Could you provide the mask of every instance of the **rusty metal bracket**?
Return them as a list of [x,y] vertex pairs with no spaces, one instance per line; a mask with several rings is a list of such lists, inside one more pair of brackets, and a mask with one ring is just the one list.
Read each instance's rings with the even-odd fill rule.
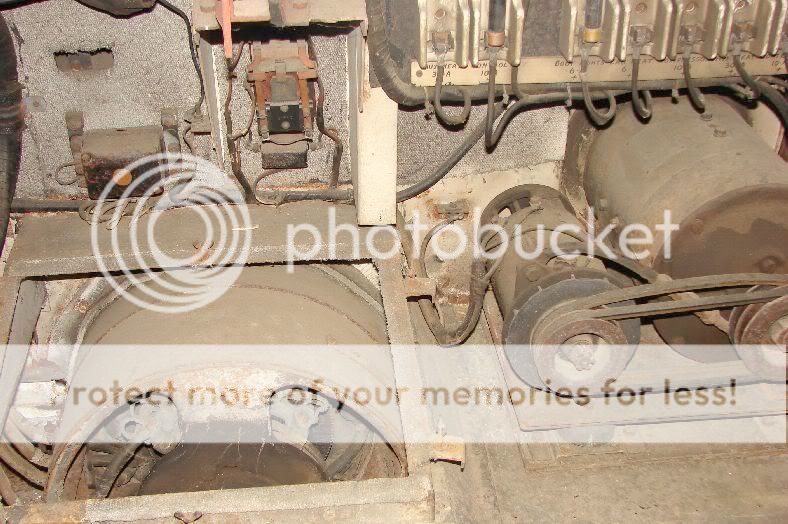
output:
[[461,470],[464,470],[466,458],[466,445],[464,440],[458,437],[447,435],[440,431],[437,436],[439,439],[432,443],[432,450],[431,461],[435,462],[439,461],[455,463],[460,465]]
[[406,296],[410,298],[421,297],[434,297],[436,294],[436,284],[431,278],[409,277],[405,279],[404,285]]

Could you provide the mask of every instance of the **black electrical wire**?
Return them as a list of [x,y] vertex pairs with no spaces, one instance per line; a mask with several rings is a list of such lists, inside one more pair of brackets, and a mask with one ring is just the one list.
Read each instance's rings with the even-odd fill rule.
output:
[[646,90],[641,91],[639,86],[640,53],[638,48],[633,49],[632,64],[632,105],[635,112],[638,117],[643,120],[648,120],[652,115],[652,97],[650,91]]
[[445,72],[445,65],[441,63],[437,64],[436,81],[432,103],[437,116],[444,124],[452,126],[459,126],[465,124],[469,118],[472,107],[471,93],[469,89],[459,89],[464,96],[463,109],[460,115],[454,116],[447,114],[442,105],[441,98],[443,90],[443,84]]
[[617,104],[615,96],[611,93],[605,92],[606,97],[608,101],[608,108],[606,112],[602,112],[594,105],[594,96],[591,92],[587,82],[581,82],[582,97],[584,102],[586,111],[592,121],[597,125],[601,127],[607,125],[614,117],[617,111]]
[[733,57],[734,65],[737,72],[744,82],[752,91],[753,98],[757,99],[761,97],[762,93],[761,89],[762,85],[757,81],[747,72],[742,63],[740,54],[736,53]]
[[[439,345],[447,348],[464,343],[477,326],[483,307],[483,299],[489,284],[489,279],[485,271],[486,262],[482,259],[475,259],[471,267],[470,294],[470,301],[468,310],[459,325],[451,329],[446,327],[440,318],[432,300],[428,298],[422,298],[418,300],[418,304],[426,323],[435,337]],[[427,249],[432,238],[443,228],[451,222],[444,221],[432,228],[425,237],[420,247],[419,254],[415,269],[421,278],[428,278],[425,261]],[[398,225],[404,225],[404,220],[398,219]],[[411,255],[410,250],[406,250],[406,256]],[[401,233],[408,236],[406,231]]]
[[[242,171],[240,155],[235,141],[231,138],[227,141],[232,174],[242,189],[246,203],[250,203],[254,201],[254,191]],[[231,106],[235,76],[234,71],[243,53],[246,43],[242,42],[239,47],[238,53],[231,58],[227,60],[227,77],[228,87],[224,110],[225,125],[229,133],[232,133],[232,115]],[[254,103],[251,111],[254,116],[255,108]]]
[[[479,141],[486,134],[489,122],[485,119],[469,133],[460,145],[426,178],[397,192],[397,202],[400,203],[413,198],[427,191],[445,177]],[[559,91],[561,92],[527,94],[523,104],[521,100],[509,107],[504,114],[501,102],[495,104],[494,121],[503,114],[493,134],[493,141],[500,136],[514,117],[529,106],[562,102],[583,100],[583,95],[577,92]],[[611,99],[629,92],[625,90],[614,91],[604,91],[590,93],[591,99]]]
[[204,80],[193,36],[193,31],[190,19],[185,12],[167,0],[158,0],[158,4],[168,10],[182,19],[187,29],[187,36],[193,64],[195,71],[197,75],[200,87],[200,97],[193,110],[195,114],[200,112],[200,109],[205,99],[205,87]]
[[[519,66],[511,66],[511,88],[514,96],[519,100],[524,99],[527,95],[522,91],[521,86],[519,79]],[[488,93],[488,101],[489,99],[489,91]]]
[[788,126],[788,104],[782,94],[776,89],[769,85],[762,84],[761,87],[762,96],[777,110],[784,126]]
[[[335,189],[339,184],[339,180],[341,173],[341,163],[344,150],[344,145],[336,128],[328,128],[325,123],[325,103],[326,97],[325,88],[319,74],[316,80],[318,91],[317,109],[315,119],[319,132],[334,142],[335,148],[332,160],[332,171],[329,188]],[[319,68],[319,64],[312,39],[311,37],[307,37],[307,41],[310,58],[315,62],[317,68]]]
[[700,112],[705,112],[705,99],[700,89],[696,86],[691,74],[691,56],[686,52],[683,57],[683,64],[684,76],[686,85],[692,105]]
[[782,121],[784,126],[788,126],[788,105],[781,93],[771,86],[754,78],[748,73],[744,67],[739,54],[734,54],[733,60],[736,70],[744,82],[752,91],[755,98],[765,98],[778,112]]
[[[490,51],[488,78],[488,88],[487,107],[485,127],[485,147],[489,150],[493,150],[503,132],[497,134],[493,128],[497,116],[495,108],[496,96],[497,60],[497,48],[491,48]],[[515,105],[523,103],[521,99]],[[493,135],[498,135],[497,138]]]
[[[450,154],[443,161],[429,176],[409,187],[397,192],[397,202],[402,202],[411,199],[428,190],[436,184],[448,174],[485,134],[486,122],[483,121],[469,133],[457,149]],[[496,110],[497,115],[500,115],[500,106]]]

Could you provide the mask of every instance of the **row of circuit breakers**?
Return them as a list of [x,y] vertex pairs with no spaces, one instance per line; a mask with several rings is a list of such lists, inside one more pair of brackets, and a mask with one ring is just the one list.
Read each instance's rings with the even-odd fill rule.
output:
[[[733,53],[746,52],[758,57],[782,53],[788,0],[562,0],[560,27],[560,49],[565,59],[571,62],[582,54],[598,57],[607,62],[626,59],[628,55],[639,54],[648,55],[658,60],[675,59],[681,55],[697,54],[711,60]],[[420,50],[418,61],[422,68],[441,59],[453,60],[459,67],[478,66],[484,50],[483,31],[487,25],[488,0],[418,0],[420,19]],[[520,65],[527,5],[530,0],[507,0],[506,59],[512,66]],[[590,10],[598,11],[596,27],[588,27],[586,12],[587,4]],[[437,42],[445,43],[448,38],[452,43],[448,56]]]

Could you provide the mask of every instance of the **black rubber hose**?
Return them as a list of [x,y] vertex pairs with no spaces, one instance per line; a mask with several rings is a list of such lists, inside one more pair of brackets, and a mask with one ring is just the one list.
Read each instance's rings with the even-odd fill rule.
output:
[[10,219],[11,202],[16,188],[19,167],[21,148],[22,109],[21,108],[22,99],[21,86],[18,81],[17,60],[14,44],[11,33],[4,19],[0,15],[0,255],[2,253],[6,238]]
[[[385,0],[366,0],[367,23],[368,27],[367,42],[369,50],[369,58],[374,70],[376,78],[386,93],[391,99],[404,106],[414,107],[423,105],[428,97],[432,98],[434,88],[425,89],[413,85],[399,76],[398,68],[391,55],[390,44],[386,30],[387,24],[385,17],[386,4]],[[453,87],[447,87],[442,90],[441,99],[445,101],[458,102],[464,102],[466,95],[463,91]],[[487,95],[487,85],[466,88],[471,99],[484,99]]]

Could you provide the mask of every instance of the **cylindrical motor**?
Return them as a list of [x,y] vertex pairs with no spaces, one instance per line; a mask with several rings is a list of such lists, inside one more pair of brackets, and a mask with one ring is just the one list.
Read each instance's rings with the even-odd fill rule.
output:
[[492,286],[504,318],[503,336],[507,358],[514,371],[528,384],[568,395],[592,395],[598,393],[607,380],[616,378],[626,367],[633,355],[640,336],[640,324],[638,319],[624,321],[584,320],[555,326],[549,322],[551,312],[576,300],[623,287],[631,283],[619,274],[608,270],[600,260],[584,256],[558,256],[553,248],[566,249],[567,254],[575,252],[569,245],[585,242],[586,236],[570,204],[555,190],[545,186],[527,185],[513,188],[501,194],[487,208],[481,222],[499,224],[502,229],[482,237],[482,245],[490,254],[501,248],[501,238],[505,236],[510,241],[492,278]]
[[[627,108],[621,108],[611,127],[595,131],[590,125],[575,120],[569,133],[576,138],[567,157],[569,173],[575,168],[582,178],[574,183],[584,188],[600,224],[642,225],[654,233],[653,243],[643,246],[650,254],[641,261],[674,278],[737,273],[787,273],[788,266],[788,166],[756,133],[726,99],[708,96],[706,114],[700,115],[687,103],[674,104],[668,99],[653,100],[653,119],[644,124]],[[738,357],[733,348],[702,351],[678,347],[687,344],[728,344],[729,336],[715,327],[706,325],[690,313],[654,320],[662,337],[684,355],[705,362],[732,360]],[[680,228],[667,237],[665,231],[669,223],[677,224]]]

